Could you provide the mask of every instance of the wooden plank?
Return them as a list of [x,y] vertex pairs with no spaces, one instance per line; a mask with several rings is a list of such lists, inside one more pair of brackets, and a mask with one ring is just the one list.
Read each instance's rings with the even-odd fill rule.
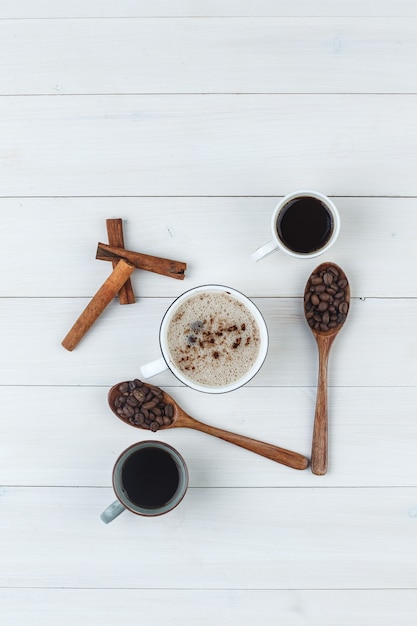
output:
[[278,3],[274,0],[200,0],[194,3],[187,0],[142,0],[138,2],[123,0],[116,3],[111,0],[65,0],[57,3],[52,0],[39,0],[35,4],[30,0],[2,0],[0,8],[0,18],[42,18],[95,17],[99,18],[118,17],[145,17],[200,16],[204,17],[223,16],[310,16],[417,16],[416,4],[411,0],[382,0],[376,4],[373,0],[341,0],[336,3],[331,0],[298,0],[294,2],[290,0],[282,0]]
[[50,20],[0,20],[0,40],[7,55],[7,63],[0,70],[0,94],[59,94],[239,93],[416,93],[417,85],[415,33],[417,24],[416,17],[394,17],[380,18],[322,17],[306,17],[225,18],[128,19]]
[[417,96],[373,95],[218,95],[205,96],[186,96],[28,97],[11,97],[0,99],[0,133],[2,137],[0,196],[113,195],[219,195],[282,195],[296,188],[318,188],[330,195],[417,195],[417,183],[414,164],[417,157]]
[[[4,273],[1,284],[2,294],[11,297],[91,297],[111,270],[110,263],[95,260],[96,242],[106,240],[105,219],[119,214],[124,218],[125,242],[128,249],[187,262],[188,266],[183,283],[147,272],[133,273],[132,281],[141,297],[174,297],[191,287],[214,282],[234,287],[253,297],[300,297],[309,274],[323,257],[306,261],[298,260],[279,252],[255,264],[250,253],[271,238],[270,219],[279,197],[231,198],[105,198],[0,198],[0,231],[8,234],[2,243],[2,253],[14,271]],[[332,249],[324,258],[336,262],[348,273],[354,298],[397,297],[408,298],[417,297],[417,285],[413,277],[417,261],[417,216],[415,198],[360,198],[335,197],[334,201],[339,209],[342,225],[340,237]],[[49,236],[43,237],[41,247],[35,234],[40,224],[47,225]],[[135,311],[142,307],[138,299]]]
[[[108,527],[99,518],[100,511],[113,500],[112,489],[74,488],[10,488],[1,488],[0,546],[2,557],[0,587],[50,587],[103,588],[107,587],[205,589],[231,588],[246,589],[324,589],[415,588],[417,565],[412,545],[415,537],[417,488],[375,489],[249,489],[190,489],[181,505],[167,515],[152,519],[138,519],[134,514],[126,512]],[[124,567],[109,566],[117,561]]]
[[168,618],[171,626],[181,626],[194,624],[197,613],[199,626],[212,626],[220,617],[224,624],[235,624],[238,615],[240,626],[252,626],[257,623],[267,626],[274,626],[281,621],[287,626],[335,626],[374,626],[377,620],[378,626],[408,626],[413,623],[417,604],[416,590],[316,590],[245,590],[229,589],[225,590],[143,589],[0,589],[0,599],[2,607],[2,618],[6,626],[19,626],[23,623],[28,623],[32,626],[54,626],[58,623],[65,625],[75,621],[80,626],[114,626],[115,622],[133,623],[133,615],[140,613],[141,620],[149,624],[165,624]]
[[[182,453],[189,467],[191,487],[312,487],[382,487],[415,486],[415,443],[417,439],[417,422],[414,415],[417,398],[417,388],[332,388],[330,392],[329,456],[329,471],[325,477],[314,476],[310,470],[296,471],[204,434],[188,429],[177,429],[152,433],[130,427],[113,416],[107,405],[107,387],[4,387],[0,388],[2,415],[0,423],[0,473],[3,485],[86,486],[106,487],[110,485],[112,468],[118,455],[134,441],[150,438],[169,442]],[[169,389],[174,398],[193,416],[209,424],[293,450],[310,457],[315,397],[315,388],[265,388],[249,387],[221,396],[201,396],[187,389],[174,387]]]
[[[139,366],[159,357],[158,334],[161,319],[172,300],[163,298],[149,299],[142,298],[139,304],[123,308],[114,299],[75,351],[70,354],[62,348],[61,341],[87,303],[86,299],[65,299],[33,298],[29,299],[4,299],[0,301],[2,320],[10,320],[0,326],[0,340],[5,367],[2,373],[2,384],[37,385],[108,385],[137,376]],[[330,358],[329,386],[414,386],[417,378],[416,363],[411,357],[417,350],[414,328],[417,311],[417,300],[398,299],[353,299],[348,321],[334,344]],[[316,386],[317,349],[311,332],[304,319],[301,299],[254,298],[265,318],[269,330],[270,344],[267,358],[261,370],[249,384],[253,386]],[[176,380],[171,373],[166,372],[154,379],[158,385],[174,385]]]

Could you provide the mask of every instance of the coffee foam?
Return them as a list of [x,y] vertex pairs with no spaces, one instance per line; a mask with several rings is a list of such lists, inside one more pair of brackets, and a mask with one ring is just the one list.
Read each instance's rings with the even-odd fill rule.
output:
[[259,353],[260,341],[260,331],[254,316],[245,305],[227,292],[219,291],[195,293],[179,305],[168,325],[167,332],[167,343],[171,359],[177,369],[191,381],[204,386],[221,387],[233,383],[243,377],[251,368],[255,362]]

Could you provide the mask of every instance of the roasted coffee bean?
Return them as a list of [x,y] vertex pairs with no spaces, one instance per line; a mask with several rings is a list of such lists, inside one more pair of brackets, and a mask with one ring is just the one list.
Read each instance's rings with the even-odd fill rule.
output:
[[140,403],[141,402],[144,400],[146,393],[141,389],[136,388],[133,392],[133,397],[137,399]]
[[138,405],[139,403],[137,399],[133,396],[130,396],[126,398],[126,403],[133,407],[139,406]]
[[150,425],[150,430],[154,432],[156,432],[160,427],[159,423],[156,421],[152,421]]
[[132,407],[126,403],[123,408],[123,412],[127,417],[131,417],[134,415],[134,411],[133,407]]
[[329,286],[333,283],[334,275],[330,272],[325,272],[323,275],[323,281],[325,284],[325,285]]
[[148,409],[148,410],[153,408],[154,407],[158,404],[158,400],[157,399],[155,400],[146,401],[142,406],[144,409]]
[[174,413],[174,406],[171,404],[166,404],[164,410],[165,415],[170,418],[173,417]]
[[318,296],[315,294],[313,294],[311,298],[311,303],[316,306],[318,305],[320,301]]
[[122,394],[129,390],[129,386],[127,382],[124,382],[119,386],[119,390]]
[[313,285],[317,285],[322,283],[323,281],[321,277],[317,275],[313,275],[311,279],[311,284]]

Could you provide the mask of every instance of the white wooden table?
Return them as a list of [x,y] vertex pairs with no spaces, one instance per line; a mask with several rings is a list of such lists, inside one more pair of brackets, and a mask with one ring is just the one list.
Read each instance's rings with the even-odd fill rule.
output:
[[[417,5],[410,0],[320,2],[259,0],[187,1],[2,0],[0,7],[0,227],[2,242],[0,318],[1,371],[0,468],[0,619],[2,626],[128,624],[164,625],[299,626],[409,626],[415,623],[417,604],[417,416],[417,282]],[[349,277],[353,297],[347,324],[334,344],[330,364],[330,456],[327,476],[296,471],[200,433],[181,429],[151,435],[175,446],[186,457],[191,486],[182,504],[167,516],[148,520],[126,512],[107,527],[98,516],[113,499],[111,471],[118,454],[127,446],[150,435],[118,421],[107,408],[106,392],[113,383],[138,376],[139,365],[158,356],[158,329],[162,313],[178,294],[195,285],[217,282],[242,290],[262,309],[270,331],[270,350],[262,370],[246,387],[226,395],[211,396],[183,388],[169,372],[152,379],[200,420],[310,455],[318,360],[315,343],[302,315],[302,293],[309,273],[324,259],[340,264]],[[105,219],[123,218],[126,248],[188,262],[184,282],[139,271],[132,276],[137,303],[121,307],[115,299],[73,353],[63,349],[60,341],[108,274],[111,266],[95,259],[97,241],[106,241]],[[249,253],[269,238],[269,216],[280,197],[298,188],[314,188],[334,198],[343,220],[340,238],[326,258],[299,261],[278,253],[254,264]]]

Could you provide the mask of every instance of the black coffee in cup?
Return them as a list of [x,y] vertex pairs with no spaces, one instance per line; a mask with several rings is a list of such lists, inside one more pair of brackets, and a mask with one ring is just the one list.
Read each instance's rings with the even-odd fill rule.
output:
[[124,461],[121,477],[123,491],[130,502],[136,506],[145,509],[157,509],[167,504],[177,492],[180,480],[180,475],[176,462],[168,452],[158,447],[143,447],[134,452]]
[[334,225],[332,215],[327,207],[320,199],[310,196],[300,196],[288,201],[288,202],[280,211],[277,218],[276,227],[279,238],[286,248],[296,253],[305,254],[316,252],[325,246],[332,236]]

